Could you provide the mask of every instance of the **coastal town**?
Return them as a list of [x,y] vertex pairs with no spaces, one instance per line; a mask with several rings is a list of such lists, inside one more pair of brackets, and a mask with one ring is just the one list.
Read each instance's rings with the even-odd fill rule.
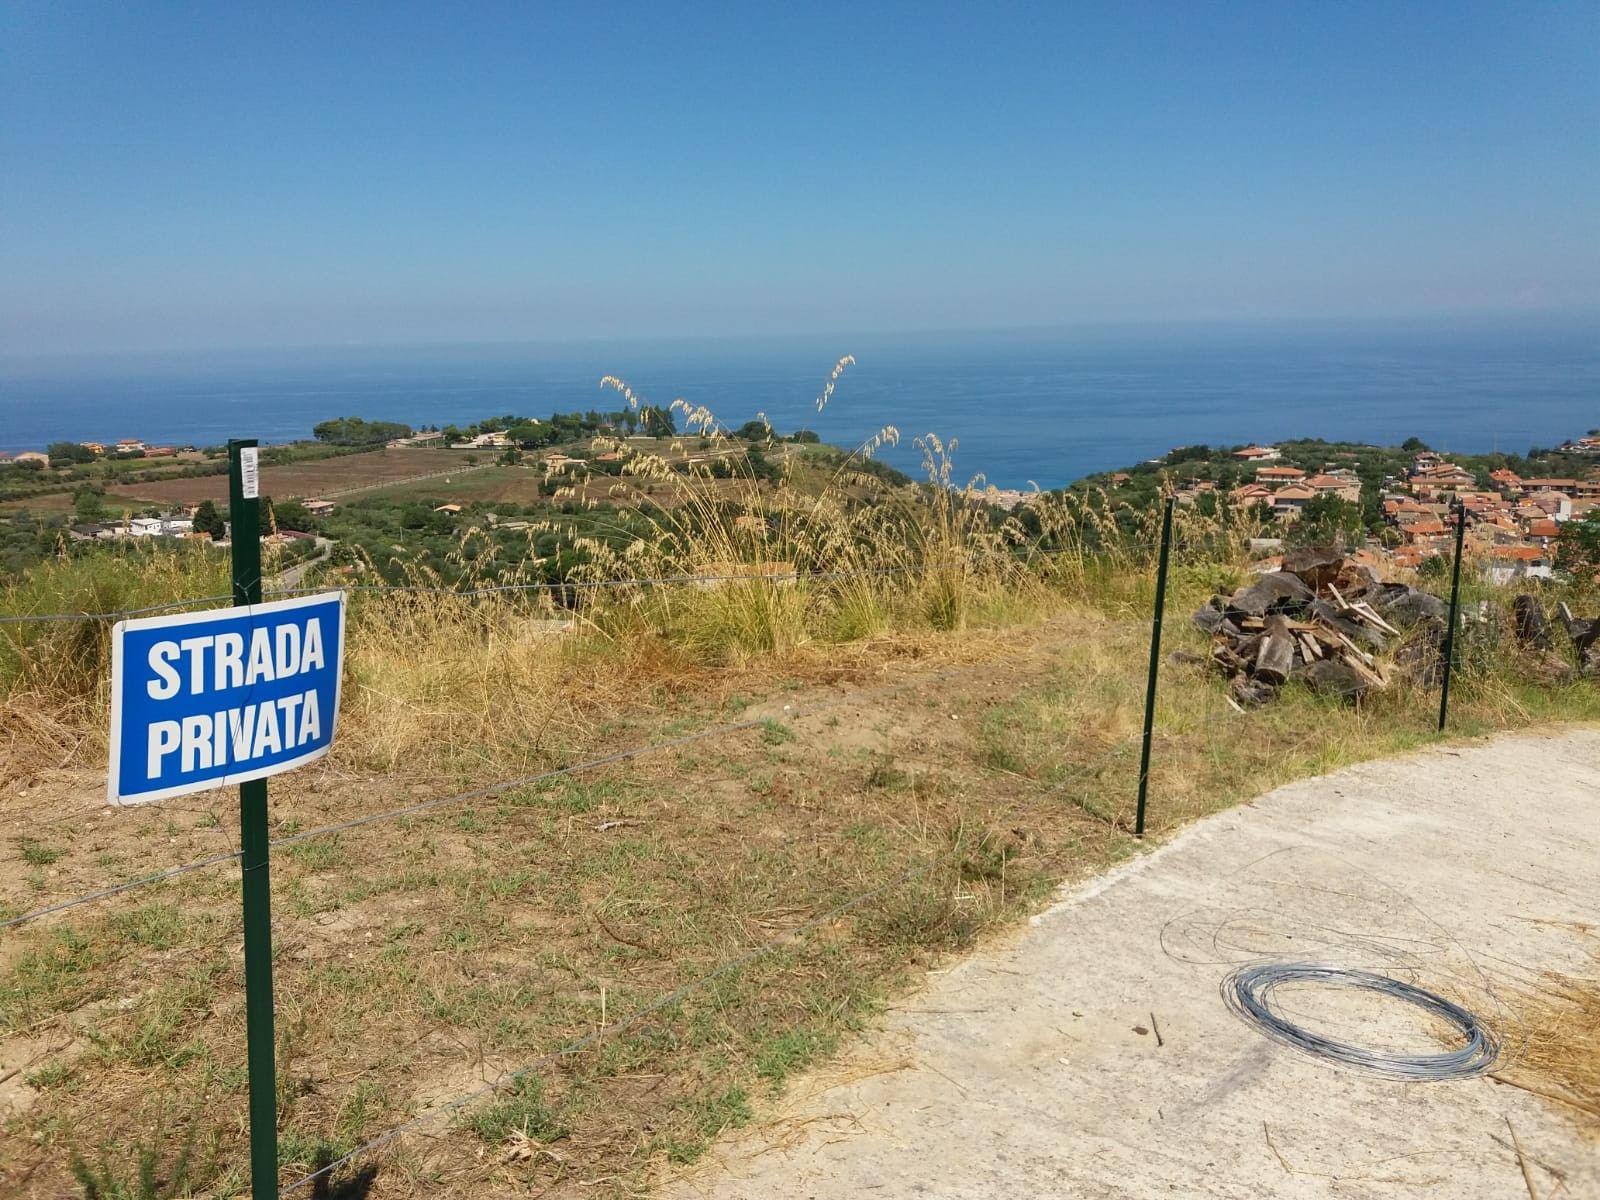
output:
[[[1504,466],[1487,472],[1487,479],[1442,455],[1425,449],[1414,453],[1405,474],[1385,476],[1378,500],[1387,536],[1369,537],[1367,549],[1397,567],[1416,569],[1432,557],[1452,554],[1458,513],[1466,520],[1464,551],[1497,583],[1525,577],[1551,577],[1554,567],[1553,546],[1565,522],[1583,519],[1600,507],[1600,436],[1586,436],[1559,447],[1563,454],[1581,456],[1596,464],[1581,477],[1524,477]],[[1355,505],[1363,502],[1362,482],[1351,469],[1330,463],[1320,472],[1282,464],[1277,447],[1251,445],[1232,452],[1233,459],[1253,470],[1254,480],[1232,488],[1227,495],[1234,506],[1262,506],[1284,523],[1295,522],[1318,496],[1331,496]],[[1209,481],[1190,480],[1178,491],[1179,501],[1191,503],[1215,485]]]

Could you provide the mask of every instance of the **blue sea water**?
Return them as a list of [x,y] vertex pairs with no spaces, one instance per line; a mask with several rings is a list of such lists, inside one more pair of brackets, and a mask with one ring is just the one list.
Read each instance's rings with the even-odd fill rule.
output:
[[[272,442],[305,437],[320,420],[348,414],[420,424],[469,423],[485,416],[620,407],[620,396],[597,386],[602,375],[620,375],[649,403],[681,398],[709,408],[732,427],[762,411],[781,432],[804,426],[837,445],[859,445],[886,424],[898,428],[902,441],[880,457],[915,473],[921,460],[912,438],[931,432],[957,444],[955,478],[981,473],[999,487],[1060,486],[1088,473],[1134,463],[1192,443],[1225,444],[1310,436],[1390,445],[1416,435],[1436,448],[1465,453],[1547,446],[1600,426],[1600,322],[1593,318],[1473,320],[1115,328],[1000,333],[639,343],[336,349],[0,361],[0,449],[41,448],[50,441],[140,438],[155,443],[214,445],[236,435]],[[836,358],[855,355],[824,412],[814,403]]]

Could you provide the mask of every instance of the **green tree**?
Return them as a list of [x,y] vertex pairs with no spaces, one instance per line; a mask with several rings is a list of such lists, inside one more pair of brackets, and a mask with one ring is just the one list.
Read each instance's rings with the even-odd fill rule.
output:
[[74,491],[73,504],[75,518],[80,522],[88,523],[103,519],[106,514],[103,489],[91,486],[84,486]]
[[1600,577],[1600,510],[1593,510],[1581,521],[1567,521],[1561,528],[1556,541],[1555,565],[1561,571],[1577,579],[1594,580]]
[[412,435],[411,427],[402,423],[385,421],[367,421],[360,417],[352,416],[325,421],[313,426],[313,434],[318,440],[337,445],[370,445]]
[[194,532],[206,534],[214,540],[221,540],[226,534],[226,521],[219,513],[214,502],[208,499],[199,504],[193,519]]
[[273,509],[278,528],[302,532],[314,532],[316,521],[300,501],[291,499],[275,503]]
[[641,414],[644,430],[647,435],[659,438],[676,436],[675,418],[671,409],[652,405],[642,408]]
[[760,418],[749,420],[733,432],[735,437],[750,441],[766,441],[774,436],[772,428],[768,422]]
[[1329,493],[1323,493],[1308,501],[1303,508],[1299,519],[1288,532],[1287,540],[1293,545],[1315,545],[1330,544],[1348,548],[1361,546],[1365,539],[1365,527],[1361,506]]
[[95,462],[97,457],[93,451],[76,443],[63,441],[50,443],[47,448],[47,454],[52,467]]
[[552,432],[549,426],[542,423],[520,422],[507,429],[507,436],[521,448],[536,448],[547,444]]
[[1420,439],[1414,436],[1406,439],[1401,445],[1401,450],[1409,454],[1415,454],[1421,452],[1427,452],[1430,448]]

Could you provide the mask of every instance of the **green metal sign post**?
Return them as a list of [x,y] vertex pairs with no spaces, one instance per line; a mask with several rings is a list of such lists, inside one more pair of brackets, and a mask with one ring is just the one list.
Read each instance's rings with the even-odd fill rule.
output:
[[[240,784],[242,887],[252,1200],[278,1200],[277,1124],[268,829],[267,781],[263,778]],[[262,594],[258,449],[255,438],[229,441],[230,481],[229,513],[234,607],[261,604]]]
[[1458,621],[1460,582],[1466,520],[1464,505],[1458,500],[1455,511],[1457,525],[1454,563],[1453,568],[1448,623],[1442,651],[1442,684],[1438,726],[1438,731],[1443,734],[1447,723],[1452,672],[1455,664],[1455,640]]
[[1145,830],[1146,807],[1153,733],[1154,710],[1156,701],[1164,604],[1167,580],[1175,498],[1168,496],[1164,507],[1151,641],[1135,823],[1135,836],[1143,838]]

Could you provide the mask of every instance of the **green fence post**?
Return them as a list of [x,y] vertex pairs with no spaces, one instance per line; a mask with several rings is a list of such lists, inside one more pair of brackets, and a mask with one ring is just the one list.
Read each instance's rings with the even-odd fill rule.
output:
[[1465,516],[1464,504],[1458,500],[1456,507],[1457,529],[1447,630],[1443,648],[1442,685],[1438,725],[1438,732],[1444,732],[1447,721],[1452,671],[1455,663],[1455,638],[1458,621],[1459,594],[1461,569],[1464,546]]
[[[252,1200],[278,1200],[277,1125],[267,795],[266,779],[240,784],[242,886],[251,1175]],[[229,525],[232,565],[233,602],[236,607],[258,604],[262,601],[259,475],[256,439],[238,439],[229,441]]]
[[1146,807],[1160,651],[1162,625],[1175,497],[1167,497],[1164,508],[1152,631],[1136,814],[1135,835],[1142,838],[1144,834]]

